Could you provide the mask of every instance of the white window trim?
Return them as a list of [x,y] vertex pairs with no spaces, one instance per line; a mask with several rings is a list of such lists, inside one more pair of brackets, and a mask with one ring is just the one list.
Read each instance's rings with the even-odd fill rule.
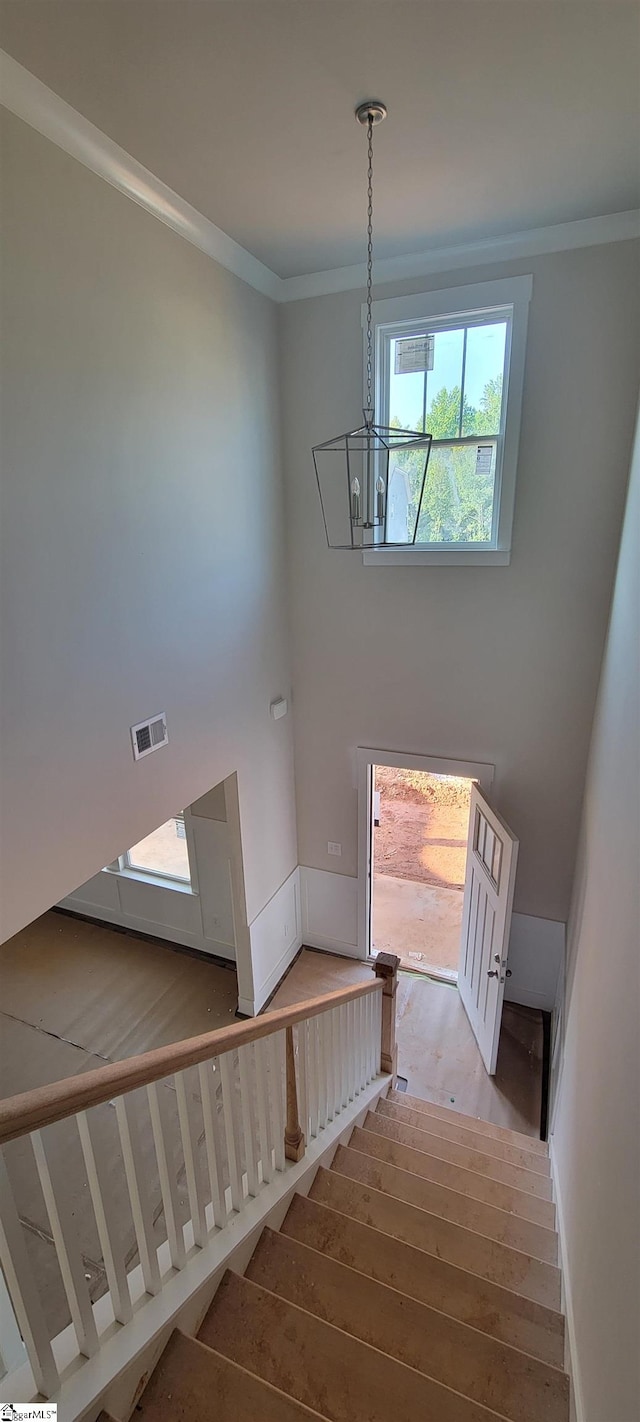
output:
[[[448,547],[409,546],[401,549],[369,549],[363,552],[363,564],[368,565],[508,565],[510,560],[526,349],[528,313],[533,287],[533,276],[527,275],[377,301],[371,305],[375,337],[376,412],[380,412],[382,363],[380,357],[382,335],[379,328],[412,323],[423,318],[438,319],[468,316],[506,306],[513,307],[505,362],[508,378],[503,404],[504,438],[496,472],[496,496],[499,512],[496,536],[490,545],[471,544]],[[366,342],[366,305],[362,304],[362,326]]]
[[126,862],[127,851],[110,864],[104,867],[103,872],[154,886],[189,895],[197,896],[199,892],[197,876],[197,861],[192,818],[190,808],[183,811],[190,879],[186,880],[173,875],[145,869],[138,866],[133,867]]

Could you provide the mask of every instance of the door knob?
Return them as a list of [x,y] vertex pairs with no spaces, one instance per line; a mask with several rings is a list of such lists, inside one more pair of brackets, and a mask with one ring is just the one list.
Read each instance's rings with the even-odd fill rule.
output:
[[500,975],[498,970],[488,970],[487,975],[491,978],[493,977],[498,978]]

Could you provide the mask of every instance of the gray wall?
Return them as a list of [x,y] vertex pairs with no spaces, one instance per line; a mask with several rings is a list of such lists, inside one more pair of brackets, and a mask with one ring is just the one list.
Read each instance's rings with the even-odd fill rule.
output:
[[584,1422],[627,1421],[640,1415],[640,1373],[637,1348],[640,1335],[640,1050],[638,1028],[640,997],[640,902],[638,890],[640,854],[640,427],[637,435],[628,504],[588,770],[578,862],[568,934],[569,964],[565,1009],[566,1030],[553,1133],[554,1169],[563,1226],[573,1329],[574,1365]]
[[[637,243],[622,243],[419,279],[376,289],[377,297],[533,272],[512,561],[509,567],[363,567],[359,555],[326,549],[310,451],[313,444],[357,423],[361,402],[362,347],[359,291],[297,302],[281,309],[285,456],[288,483],[299,863],[352,876],[357,873],[356,796],[351,753],[358,744],[496,764],[495,801],[522,842],[515,905],[520,912],[563,921],[567,916],[586,759],[621,520],[638,381],[640,287]],[[342,843],[342,859],[327,856],[328,840]]]
[[[274,723],[268,712],[272,698],[289,692],[278,414],[276,312],[271,304],[13,116],[3,113],[3,207],[4,211],[2,565],[2,936],[8,936],[85,881],[123,850],[231,773],[238,772],[248,919],[250,923],[294,870],[296,853],[290,717]],[[161,710],[168,714],[169,746],[136,764],[132,758],[128,726]]]

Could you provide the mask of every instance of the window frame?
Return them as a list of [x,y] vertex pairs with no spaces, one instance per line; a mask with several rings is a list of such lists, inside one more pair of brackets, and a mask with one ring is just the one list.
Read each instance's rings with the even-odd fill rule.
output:
[[183,817],[189,869],[189,880],[160,870],[154,870],[131,864],[129,857],[132,849],[126,850],[114,861],[105,867],[104,872],[118,875],[123,878],[130,879],[181,893],[198,895],[197,866],[192,819],[190,809],[186,808],[181,814],[170,816],[173,821]]
[[[497,441],[493,527],[490,543],[412,544],[405,547],[368,549],[363,552],[363,564],[368,565],[508,565],[510,561],[529,307],[533,288],[533,276],[525,275],[376,301],[372,305],[375,351],[375,417],[382,424],[388,423],[389,363],[387,356],[394,338],[411,335],[426,320],[443,329],[452,328],[456,322],[470,326],[482,324],[483,318],[507,319],[501,427]],[[366,307],[363,303],[362,312],[364,361],[363,388],[366,370]]]

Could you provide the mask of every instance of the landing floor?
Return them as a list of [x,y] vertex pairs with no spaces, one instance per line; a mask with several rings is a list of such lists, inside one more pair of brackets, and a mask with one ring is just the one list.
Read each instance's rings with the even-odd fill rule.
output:
[[[398,1071],[407,1078],[409,1093],[533,1136],[540,1136],[543,1034],[540,1012],[505,1002],[496,1075],[492,1078],[487,1076],[456,987],[436,982],[422,974],[400,973],[397,1000]],[[366,981],[371,971],[369,964],[335,957],[304,948],[269,1006],[275,1008],[337,988],[351,982]]]

